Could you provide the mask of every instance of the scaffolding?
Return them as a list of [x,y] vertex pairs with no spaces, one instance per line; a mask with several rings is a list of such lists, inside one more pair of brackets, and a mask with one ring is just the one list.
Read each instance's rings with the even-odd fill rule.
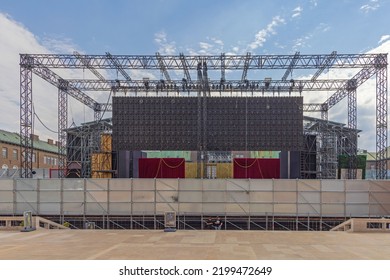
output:
[[[355,156],[357,152],[354,139],[361,130],[354,128],[350,128],[344,124],[316,118],[304,116],[304,131],[305,143],[303,151],[301,153],[301,179],[336,179],[339,166],[338,163],[338,157],[341,155],[346,155],[349,159]],[[352,175],[348,174],[348,179],[356,179],[356,173]],[[354,166],[355,172],[358,167]]]
[[[109,53],[102,55],[83,55],[76,53],[72,55],[56,54],[20,54],[20,129],[22,154],[21,161],[21,177],[32,178],[32,161],[33,143],[29,140],[32,133],[32,74],[36,75],[58,88],[59,142],[59,154],[64,148],[64,131],[67,127],[67,96],[71,96],[93,110],[96,122],[100,119],[103,113],[112,110],[112,104],[108,102],[104,104],[98,102],[89,96],[89,92],[95,91],[147,96],[152,93],[158,96],[189,96],[193,93],[199,97],[198,107],[206,108],[206,96],[213,96],[250,94],[254,96],[274,95],[281,96],[302,95],[303,91],[310,92],[331,91],[335,92],[323,103],[303,104],[303,112],[320,112],[324,120],[328,120],[328,111],[343,99],[348,97],[348,126],[354,134],[349,135],[350,154],[349,177],[355,178],[357,143],[356,135],[357,119],[356,92],[359,86],[372,77],[376,76],[376,178],[385,180],[387,169],[387,64],[387,54],[339,54],[335,52],[325,55],[303,55],[298,52],[293,55],[234,55],[187,56],[183,54],[177,55],[113,55]],[[318,162],[323,178],[333,178],[335,173],[336,138],[324,132],[319,138],[316,149],[321,149]],[[65,79],[56,73],[56,69],[71,70],[89,68],[97,79]],[[356,69],[357,73],[351,79],[318,79],[321,74],[330,69]],[[154,80],[150,79],[134,80],[127,74],[127,70],[160,71],[166,79]],[[252,71],[267,71],[267,77],[270,70],[286,70],[281,78],[265,78],[261,80],[252,80],[248,78]],[[309,79],[286,79],[292,72],[303,69],[307,72],[313,71]],[[207,152],[203,138],[198,134],[199,154]],[[241,74],[241,80],[226,78],[226,70]],[[173,70],[176,74],[180,69],[185,78],[174,80],[168,73]],[[91,153],[80,151],[85,156],[79,161],[82,165],[87,162]],[[85,148],[87,143],[92,143],[93,148],[97,146],[94,142],[97,137],[82,142]],[[202,111],[199,115],[198,126],[207,118]],[[86,167],[83,176],[90,175],[91,171]],[[216,79],[214,74],[216,72],[220,73]],[[114,79],[112,72],[118,73]],[[72,143],[67,143],[68,150]],[[62,158],[59,165],[64,165]],[[194,80],[194,73],[198,75]],[[118,77],[119,72],[123,77]]]
[[[89,178],[92,174],[92,169],[91,162],[94,154],[101,154],[107,156],[101,156],[99,165],[104,166],[111,166],[111,150],[109,149],[110,138],[103,135],[111,134],[112,128],[111,119],[102,119],[102,120],[84,123],[79,126],[70,128],[66,130],[67,136],[67,177]],[[112,168],[104,170],[105,172],[110,173],[112,172]],[[103,172],[103,170],[93,170],[96,172]]]

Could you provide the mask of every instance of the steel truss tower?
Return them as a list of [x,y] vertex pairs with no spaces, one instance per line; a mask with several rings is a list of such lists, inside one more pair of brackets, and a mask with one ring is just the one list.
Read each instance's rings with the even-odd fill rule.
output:
[[349,160],[348,179],[357,179],[357,103],[356,84],[356,80],[350,80],[347,86],[348,102],[348,126],[351,130],[348,138],[349,140],[347,151],[347,155],[349,156]]
[[[109,53],[102,55],[82,55],[78,53],[66,55],[60,54],[20,54],[20,128],[22,153],[21,162],[22,169],[21,176],[25,178],[32,177],[32,158],[33,144],[31,137],[33,130],[32,87],[32,74],[36,75],[58,88],[58,123],[60,143],[66,145],[63,131],[67,125],[67,96],[73,97],[94,111],[95,121],[101,120],[103,112],[112,110],[112,103],[99,103],[88,95],[89,91],[110,91],[137,94],[141,93],[170,94],[181,96],[195,92],[199,93],[200,103],[204,102],[200,96],[237,95],[249,92],[253,95],[278,94],[301,95],[303,91],[334,91],[334,94],[323,103],[305,104],[303,110],[307,112],[321,112],[323,121],[328,119],[328,110],[348,96],[348,127],[355,131],[357,126],[356,111],[356,98],[357,88],[376,74],[376,123],[377,179],[386,179],[387,163],[387,54],[340,54],[336,52],[326,55],[303,55],[298,52],[293,55],[253,55],[249,53],[242,55],[188,56],[181,54],[176,56],[170,55],[113,55]],[[87,68],[96,75],[97,79],[65,79],[56,73],[55,69],[84,69]],[[321,74],[330,69],[358,69],[357,74],[350,79],[318,79]],[[128,70],[139,70],[160,71],[166,80],[135,80],[130,78]],[[285,70],[281,79],[248,80],[251,71]],[[350,156],[350,177],[355,177],[357,134],[348,136],[351,140]],[[293,72],[302,69],[313,72],[309,79],[287,79]],[[182,70],[184,79],[172,80],[168,72],[173,70]],[[241,70],[241,80],[227,79],[225,74]],[[323,163],[324,168],[332,163],[334,157],[325,153],[322,158],[326,159]],[[323,148],[330,147],[331,138],[323,137]],[[110,69],[122,74],[122,79],[112,77]],[[199,124],[205,119],[203,112],[198,112]],[[219,78],[215,79],[211,72],[221,73]],[[198,71],[198,80],[190,76]],[[65,149],[60,144],[59,151],[60,156]],[[199,146],[202,146],[203,141],[202,136],[199,140]],[[65,165],[61,157],[60,166]]]
[[388,116],[387,114],[388,110],[387,95],[388,94],[387,87],[387,55],[378,55],[375,61],[377,70],[376,75],[376,154],[376,168],[377,172],[376,177],[378,179],[382,179],[387,177],[387,121]]
[[68,82],[64,80],[59,80],[58,95],[58,150],[59,154],[58,157],[59,178],[65,177],[64,171],[66,168],[66,146],[67,142],[66,135],[66,130],[68,126]]
[[33,121],[32,98],[32,69],[31,65],[32,59],[29,57],[24,57],[22,56],[20,60],[20,124],[21,166],[21,178],[28,178],[32,177],[32,166],[33,144],[32,138],[33,128]]

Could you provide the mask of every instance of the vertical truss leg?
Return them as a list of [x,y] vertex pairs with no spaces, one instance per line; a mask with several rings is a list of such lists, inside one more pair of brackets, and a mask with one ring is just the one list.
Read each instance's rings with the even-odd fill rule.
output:
[[208,101],[207,97],[210,96],[210,92],[209,87],[208,80],[207,65],[205,60],[203,63],[202,81],[203,79],[203,100],[202,104],[203,108],[203,112],[202,116],[203,120],[203,137],[202,144],[204,153],[203,154],[204,158],[203,159],[203,178],[207,178],[207,165],[209,156],[208,155],[208,147],[207,142],[208,144],[207,135],[207,101]]
[[59,166],[58,164],[59,172],[59,178],[64,178],[66,174],[65,175],[66,163],[66,153],[67,141],[66,129],[68,125],[68,96],[67,92],[68,88],[68,82],[64,80],[59,80],[58,95],[58,152]]
[[328,120],[328,109],[323,108],[321,111],[321,119],[324,120]]
[[100,110],[94,110],[94,121],[100,121],[102,113]]
[[387,112],[388,108],[387,99],[387,55],[380,55],[380,65],[377,66],[380,68],[376,74],[376,179],[387,179]]
[[21,178],[32,178],[32,166],[33,144],[32,138],[33,128],[32,100],[32,70],[29,61],[29,57],[21,55],[20,62],[20,135],[21,157]]
[[348,179],[356,179],[357,175],[357,103],[356,84],[356,80],[351,80],[348,89],[347,87],[348,93],[348,126],[351,130],[348,136],[348,150],[347,148],[348,154]]
[[203,80],[201,68],[201,62],[199,62],[198,65],[197,73],[198,95],[197,99],[198,103],[197,122],[197,145],[198,149],[197,156],[197,178],[201,178],[202,163],[203,161],[204,155],[203,140],[202,142],[203,137],[202,130],[202,118],[203,120],[202,101],[203,101],[202,96]]

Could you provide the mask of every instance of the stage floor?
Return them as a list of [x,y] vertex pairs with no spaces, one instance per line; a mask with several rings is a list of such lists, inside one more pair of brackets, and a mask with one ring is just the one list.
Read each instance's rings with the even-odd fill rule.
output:
[[145,260],[162,260],[166,259],[193,260],[263,259],[278,260],[308,260],[312,259],[323,260],[350,260],[381,259],[390,260],[390,233],[371,233],[272,231],[211,231],[213,230],[164,232],[159,230],[38,230],[32,232],[0,231],[0,259],[16,260],[49,259],[72,260],[93,260],[97,259],[110,260],[130,259]]

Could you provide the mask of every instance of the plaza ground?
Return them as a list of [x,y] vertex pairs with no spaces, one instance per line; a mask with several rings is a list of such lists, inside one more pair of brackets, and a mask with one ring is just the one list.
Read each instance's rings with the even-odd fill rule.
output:
[[251,260],[258,259],[281,260],[354,260],[390,260],[390,233],[315,232],[311,231],[249,231],[179,230],[175,232],[164,232],[160,230],[47,230],[43,229],[31,232],[7,231],[0,231],[0,259],[5,260],[45,260],[118,260],[122,259],[137,260],[162,260],[166,259],[189,260]]

